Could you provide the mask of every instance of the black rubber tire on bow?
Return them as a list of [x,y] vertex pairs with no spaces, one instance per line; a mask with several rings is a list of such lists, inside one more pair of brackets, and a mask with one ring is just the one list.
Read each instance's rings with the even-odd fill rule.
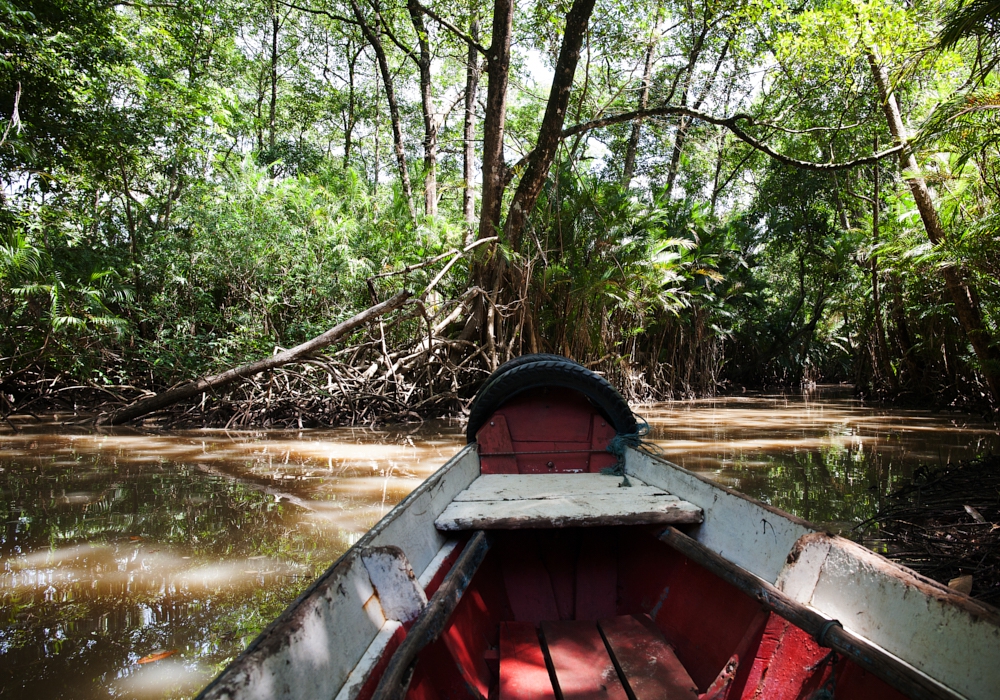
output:
[[600,410],[619,434],[634,434],[637,429],[636,419],[627,403],[617,390],[603,377],[566,358],[525,361],[514,367],[507,369],[500,375],[493,374],[473,400],[466,432],[468,443],[474,442],[478,431],[489,417],[508,400],[519,394],[532,389],[548,387],[566,388],[582,393]]
[[547,353],[529,353],[512,359],[502,364],[488,377],[475,396],[470,406],[470,415],[478,415],[477,407],[481,396],[488,394],[490,385],[499,379],[510,370],[523,365],[540,361],[549,361],[562,362],[579,365],[575,360],[559,355]]
[[531,353],[516,357],[500,365],[486,380],[477,393],[472,402],[470,408],[470,415],[477,413],[477,406],[480,396],[486,393],[491,384],[496,381],[509,371],[522,365],[540,361],[549,361],[564,362],[576,365],[580,364],[574,360],[560,355],[545,353]]
[[[487,379],[483,386],[477,394],[476,400],[479,395],[483,393],[489,385],[514,368],[530,363],[541,361],[552,361],[569,363],[579,366],[583,366],[574,360],[560,355],[547,353],[531,353],[514,358],[500,365]],[[474,398],[473,409],[475,405],[475,400]]]

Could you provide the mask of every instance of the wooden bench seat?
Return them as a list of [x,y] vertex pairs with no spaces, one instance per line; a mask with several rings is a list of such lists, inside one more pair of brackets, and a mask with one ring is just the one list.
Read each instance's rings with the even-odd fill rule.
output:
[[500,631],[500,700],[518,700],[560,698],[567,700],[697,700],[698,694],[695,684],[651,621],[633,616],[622,616],[598,621],[555,621],[542,623],[540,632],[529,622],[503,622]]
[[650,486],[630,476],[631,487],[621,487],[622,477],[590,473],[575,474],[482,474],[466,489],[458,494],[435,521],[435,527],[445,531],[492,529],[527,529],[619,525],[699,523],[704,515],[700,508],[661,489]]

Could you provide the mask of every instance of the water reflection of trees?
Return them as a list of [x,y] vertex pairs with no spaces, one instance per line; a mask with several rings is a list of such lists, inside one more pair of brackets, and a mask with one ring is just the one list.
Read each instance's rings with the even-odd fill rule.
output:
[[839,530],[845,530],[875,513],[882,496],[897,485],[909,469],[901,465],[892,466],[878,453],[831,445],[812,450],[781,454],[737,456],[725,471],[735,488],[777,507],[814,522],[828,525]]
[[[5,523],[0,548],[0,654],[9,675],[2,688],[29,697],[83,696],[86,692],[115,693],[118,682],[144,670],[134,663],[152,650],[179,649],[181,675],[171,680],[178,692],[193,691],[286,606],[308,582],[349,546],[353,534],[336,523],[303,519],[303,509],[250,484],[204,473],[194,465],[166,462],[139,464],[89,454],[87,458],[34,460],[2,463],[0,513]],[[136,690],[125,684],[124,696]]]

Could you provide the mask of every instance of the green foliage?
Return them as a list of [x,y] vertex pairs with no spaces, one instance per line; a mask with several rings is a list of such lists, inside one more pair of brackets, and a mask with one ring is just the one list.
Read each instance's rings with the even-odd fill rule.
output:
[[[801,6],[766,0],[684,3],[643,1],[637,4],[603,3],[592,17],[568,107],[566,125],[637,109],[647,53],[651,58],[648,105],[681,104],[720,116],[743,113],[742,128],[778,153],[810,162],[848,161],[892,144],[871,62],[885,69],[913,139],[918,171],[902,173],[891,160],[823,175],[785,168],[715,125],[672,117],[619,123],[565,140],[518,250],[499,245],[532,307],[523,322],[502,322],[504,353],[535,347],[569,353],[615,374],[637,397],[710,392],[721,382],[752,384],[849,379],[881,395],[925,392],[946,403],[982,393],[981,367],[949,305],[941,270],[959,269],[974,291],[988,332],[998,333],[1000,139],[994,22],[982,2],[909,5],[891,0],[834,0]],[[384,91],[372,52],[343,2],[325,0],[307,12],[290,5],[226,2],[122,5],[0,0],[0,324],[15,331],[0,337],[4,368],[156,387],[254,358],[308,339],[370,304],[367,279],[463,245],[470,232],[462,212],[463,94],[468,46],[434,21],[425,26],[433,61],[430,106],[437,119],[439,214],[412,222],[398,181]],[[544,3],[517,10],[505,148],[511,161],[530,151],[546,106],[547,76],[560,47],[566,4]],[[400,107],[403,147],[414,183],[423,182],[423,114],[412,51],[417,39],[404,4],[381,6],[383,40]],[[905,179],[918,175],[926,179],[947,235],[931,246]],[[431,5],[462,29],[477,15],[483,44],[491,42],[488,7]],[[438,286],[439,301],[461,296],[469,288],[468,267],[460,263]],[[408,276],[416,289],[441,268],[431,266]],[[635,145],[635,166],[624,183],[624,156]],[[947,51],[934,42],[943,27]],[[414,328],[390,329],[401,339]],[[483,137],[480,110],[474,139]],[[461,333],[460,318],[445,333]]]

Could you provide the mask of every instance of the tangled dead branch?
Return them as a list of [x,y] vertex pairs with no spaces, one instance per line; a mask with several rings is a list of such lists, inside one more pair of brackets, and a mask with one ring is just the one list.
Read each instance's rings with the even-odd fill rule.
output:
[[449,338],[440,333],[461,317],[476,294],[475,289],[460,298],[431,307],[419,299],[410,300],[389,322],[371,326],[359,341],[334,353],[318,354],[249,379],[223,393],[204,392],[198,401],[181,411],[173,410],[158,416],[173,425],[205,425],[229,427],[297,428],[419,420],[427,417],[459,414],[493,366],[487,354],[472,342]]
[[909,484],[890,495],[876,516],[859,526],[866,542],[892,559],[933,579],[960,589],[971,582],[971,597],[996,605],[1000,600],[1000,457],[992,456],[960,462],[935,471],[922,467],[918,468]]

